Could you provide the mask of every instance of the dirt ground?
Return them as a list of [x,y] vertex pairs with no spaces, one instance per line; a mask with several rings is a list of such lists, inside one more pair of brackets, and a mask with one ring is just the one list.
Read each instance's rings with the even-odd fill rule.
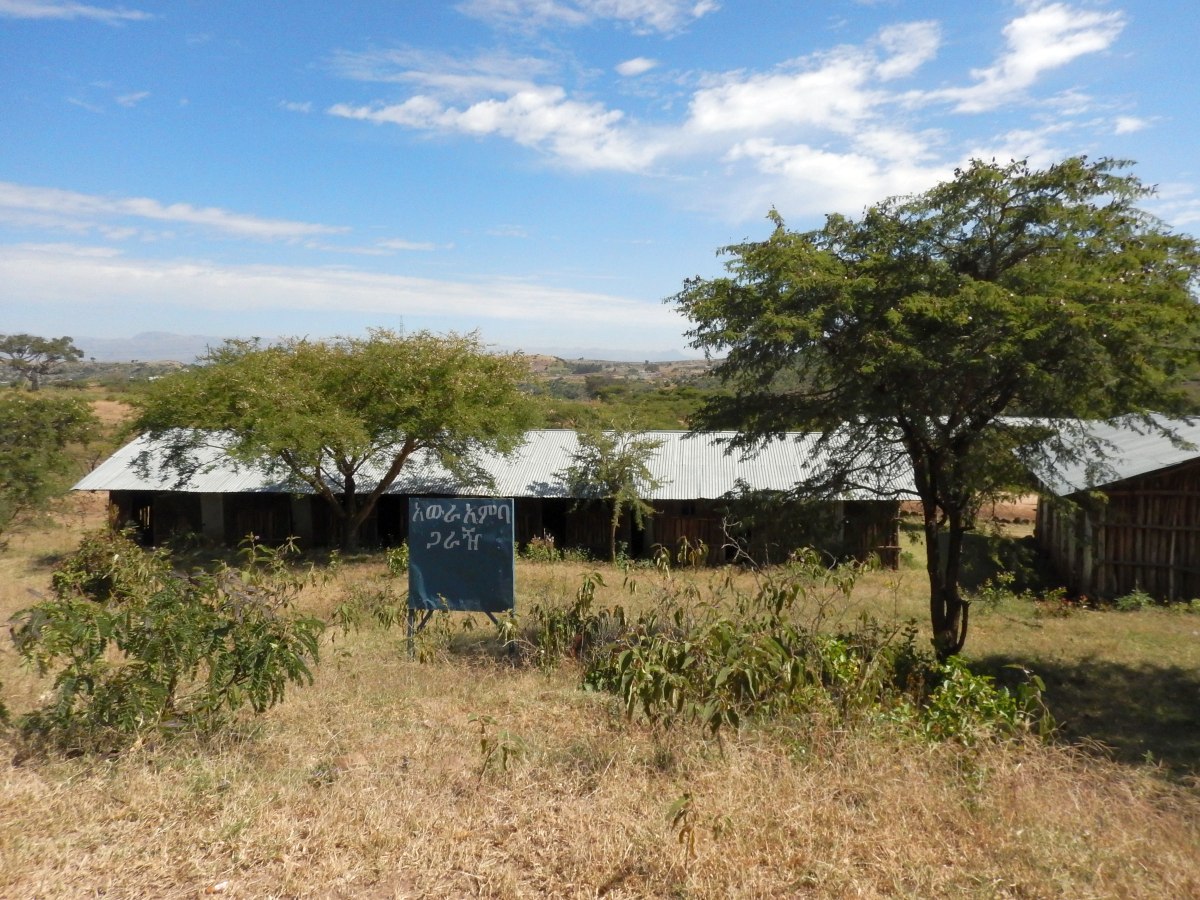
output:
[[130,416],[131,410],[129,405],[120,401],[101,399],[96,399],[91,402],[92,407],[95,414],[105,428],[112,428],[125,422]]
[[[1005,524],[1033,524],[1036,518],[1037,497],[1034,493],[1018,497],[1007,498],[1003,501],[985,504],[980,510],[979,519],[984,522],[993,521]],[[906,502],[901,505],[902,512],[916,515],[920,515],[920,504],[915,502]]]

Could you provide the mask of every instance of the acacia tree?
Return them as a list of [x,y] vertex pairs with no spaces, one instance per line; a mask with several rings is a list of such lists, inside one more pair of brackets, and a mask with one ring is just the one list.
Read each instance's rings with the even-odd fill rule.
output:
[[62,363],[82,359],[83,351],[75,347],[71,337],[45,338],[27,334],[0,335],[0,360],[18,374],[19,378],[28,382],[31,390],[35,391],[39,389],[42,378],[57,371]]
[[[696,424],[738,429],[737,446],[753,447],[793,429],[821,432],[830,463],[797,486],[804,491],[837,490],[872,469],[907,463],[923,511],[934,647],[943,659],[963,648],[969,612],[957,586],[962,543],[982,493],[1019,478],[1016,461],[1042,471],[1058,462],[1087,458],[1103,464],[1104,447],[1089,441],[1079,419],[1121,419],[1153,429],[1150,412],[1181,413],[1189,408],[1178,377],[1197,357],[1196,279],[1200,269],[1200,246],[1137,208],[1151,192],[1119,161],[1076,157],[1038,171],[1022,161],[1003,165],[976,161],[922,195],[889,199],[868,209],[859,221],[831,214],[822,229],[796,234],[772,211],[774,230],[767,240],[726,246],[728,277],[688,280],[673,300],[692,323],[693,346],[728,355],[715,367],[731,393],[708,401]],[[1054,427],[1013,420],[1013,415],[1045,417]]]
[[572,495],[588,501],[602,500],[610,504],[609,537],[609,555],[612,562],[617,560],[617,535],[623,515],[628,511],[638,528],[654,511],[652,505],[643,498],[646,493],[660,486],[661,482],[654,478],[647,465],[650,457],[663,442],[628,430],[589,428],[578,433],[579,448],[572,454],[572,464],[561,474]]
[[155,381],[139,401],[135,425],[148,435],[164,467],[186,482],[202,463],[201,449],[215,445],[239,463],[261,465],[322,498],[331,509],[345,550],[357,547],[360,526],[415,452],[428,451],[461,480],[485,486],[489,479],[474,459],[480,451],[509,452],[522,441],[528,406],[517,385],[528,369],[520,354],[488,354],[475,335],[398,334],[379,328],[364,338],[341,338],[328,341],[293,339],[265,347],[258,341],[229,341],[204,357],[205,364]]
[[4,533],[18,517],[41,508],[63,486],[62,479],[72,470],[71,445],[83,443],[90,439],[97,423],[89,405],[74,398],[34,395],[9,389],[0,393],[0,536]]

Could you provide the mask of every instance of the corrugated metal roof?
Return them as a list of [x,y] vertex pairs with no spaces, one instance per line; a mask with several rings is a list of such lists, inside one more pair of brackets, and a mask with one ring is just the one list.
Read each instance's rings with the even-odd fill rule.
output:
[[1087,423],[1086,433],[1104,446],[1109,457],[1102,465],[1080,462],[1062,466],[1047,485],[1054,494],[1062,495],[1103,487],[1200,458],[1200,420],[1186,422],[1177,420],[1157,419],[1158,424],[1174,432],[1186,445],[1180,446],[1159,430],[1134,429],[1102,422]]
[[[649,431],[640,435],[662,443],[648,461],[648,467],[660,486],[646,493],[649,500],[718,499],[734,491],[740,481],[757,490],[789,490],[801,478],[820,471],[822,460],[815,454],[816,435],[796,433],[772,442],[751,456],[726,452],[726,443],[735,432],[718,432],[696,435],[681,431]],[[154,446],[143,436],[119,450],[75,485],[74,490],[141,491],[178,491],[196,493],[282,492],[297,491],[278,474],[256,466],[238,466],[216,445],[202,450],[200,469],[186,484],[177,484],[176,477],[151,463],[148,471],[140,472],[136,461],[145,452],[154,460]],[[560,497],[568,495],[561,475],[570,465],[579,445],[575,431],[550,429],[527,432],[525,443],[509,458],[487,455],[479,462],[495,481],[495,495],[515,497]],[[387,492],[395,494],[470,494],[473,486],[458,484],[431,454],[416,453]],[[882,493],[911,490],[911,475],[900,471],[872,486],[876,490],[858,489],[844,493],[845,499],[870,499]],[[358,481],[360,491],[370,490],[382,471],[363,472]]]

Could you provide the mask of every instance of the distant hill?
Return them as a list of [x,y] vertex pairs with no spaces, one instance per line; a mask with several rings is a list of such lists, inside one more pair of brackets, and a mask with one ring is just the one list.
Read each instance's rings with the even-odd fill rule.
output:
[[[209,347],[221,346],[225,338],[211,335],[184,335],[167,332],[143,332],[128,338],[101,338],[76,336],[73,343],[84,352],[84,358],[100,362],[113,361],[157,361],[172,360],[189,364],[206,353]],[[531,354],[542,354],[563,359],[635,362],[652,361],[656,362],[679,361],[698,358],[696,354],[677,350],[664,350],[652,353],[627,351],[620,348],[560,348],[530,346],[522,349]]]
[[174,361],[190,363],[206,353],[208,348],[221,345],[224,338],[201,335],[183,335],[166,332],[143,332],[128,338],[98,338],[79,336],[74,338],[74,344],[83,351],[85,360],[92,359],[99,362],[160,361]]

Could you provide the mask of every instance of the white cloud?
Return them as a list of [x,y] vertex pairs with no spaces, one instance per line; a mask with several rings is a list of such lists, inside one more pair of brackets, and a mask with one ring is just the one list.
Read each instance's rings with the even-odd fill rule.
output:
[[117,96],[115,99],[118,104],[129,109],[133,107],[150,96],[150,91],[139,91]]
[[37,298],[39,303],[105,310],[174,307],[248,314],[255,312],[336,312],[340,314],[396,314],[438,317],[460,317],[468,323],[502,321],[541,324],[552,321],[558,328],[600,328],[619,322],[622,329],[656,329],[679,335],[679,316],[656,301],[649,304],[617,296],[552,288],[530,280],[490,279],[475,281],[449,281],[384,274],[346,268],[223,265],[206,261],[133,259],[113,255],[112,250],[60,245],[0,246],[0,281],[11,296]]
[[953,102],[958,112],[978,113],[994,109],[1017,98],[1045,72],[1059,68],[1085,55],[1104,51],[1113,44],[1124,27],[1126,17],[1120,12],[1098,12],[1058,3],[1027,3],[1028,11],[1005,25],[1006,51],[992,66],[971,71],[976,83],[966,87],[949,88],[925,93],[923,98]]
[[378,242],[378,247],[389,250],[404,251],[432,251],[438,249],[438,245],[432,242],[424,241],[412,241],[401,239],[386,239]]
[[338,117],[440,133],[503,137],[546,154],[573,168],[633,171],[646,168],[664,148],[641,139],[624,122],[623,112],[606,108],[602,103],[572,99],[561,86],[539,84],[531,79],[550,70],[550,66],[542,61],[496,53],[461,59],[403,49],[336,54],[333,65],[341,74],[361,81],[410,85],[415,92],[401,101],[366,104],[337,103],[326,111]]
[[401,47],[363,51],[340,50],[332,55],[330,65],[338,75],[352,80],[377,83],[415,84],[456,96],[469,96],[481,92],[514,90],[536,78],[552,71],[550,64],[535,57],[514,55],[502,50],[463,57],[411,48]]
[[68,20],[87,19],[113,23],[125,21],[140,21],[152,19],[153,15],[141,11],[122,8],[112,9],[93,6],[72,2],[58,2],[58,0],[0,0],[0,17],[24,19]]
[[[724,217],[743,218],[785,199],[808,213],[853,212],[888,195],[923,190],[975,155],[1049,160],[1054,147],[1049,136],[1062,129],[1082,126],[1075,120],[1093,102],[1081,92],[1061,91],[1043,105],[1055,124],[996,136],[960,134],[945,117],[998,105],[1029,90],[1041,74],[1111,45],[1124,26],[1124,15],[1032,0],[1004,28],[1005,50],[992,67],[973,70],[974,84],[929,91],[894,89],[892,83],[915,75],[937,57],[943,42],[942,25],[928,20],[896,23],[859,44],[836,46],[759,71],[745,70],[688,76],[695,85],[677,122],[646,123],[633,120],[622,110],[543,81],[550,64],[534,74],[522,74],[522,60],[500,54],[470,59],[450,59],[404,50],[341,55],[340,64],[351,77],[407,86],[405,94],[393,101],[336,104],[327,111],[332,115],[435,133],[503,138],[536,150],[569,167],[656,174],[664,190],[687,190],[687,206],[715,210]],[[586,4],[497,2],[488,8],[569,9],[581,14]],[[619,63],[616,72],[629,76],[648,70],[653,61],[638,56]],[[953,113],[929,105],[931,99],[952,103]],[[697,161],[704,170],[691,178],[687,173]],[[1114,127],[1132,127],[1132,119]]]
[[1195,186],[1191,184],[1171,182],[1158,185],[1155,193],[1142,204],[1147,210],[1153,213],[1172,226],[1178,228],[1196,227],[1200,222],[1200,196],[1197,196]]
[[875,66],[875,73],[882,81],[908,76],[935,57],[941,42],[940,26],[935,22],[923,21],[901,24],[883,29],[878,36],[878,44],[888,55]]
[[953,164],[934,162],[920,163],[916,160],[881,159],[866,152],[853,151],[836,152],[803,144],[780,144],[768,139],[756,138],[737,143],[727,158],[733,162],[750,161],[761,175],[773,176],[772,180],[754,179],[759,188],[742,196],[742,215],[762,215],[772,204],[787,215],[817,216],[834,211],[855,215],[871,204],[890,196],[921,191],[952,174]]
[[708,78],[709,83],[695,93],[691,101],[689,127],[700,132],[760,132],[783,127],[820,128],[839,134],[855,133],[865,121],[878,115],[878,108],[892,98],[874,84],[914,74],[918,68],[935,57],[940,44],[940,29],[935,22],[921,21],[886,27],[863,46],[844,46],[782,64],[769,73],[734,72]]
[[542,150],[570,165],[592,169],[638,170],[649,164],[658,152],[654,147],[640,143],[620,128],[621,112],[607,109],[600,103],[585,103],[569,99],[561,87],[526,84],[508,96],[484,99],[463,107],[451,106],[430,95],[416,95],[399,104],[366,106],[336,104],[327,111],[339,117],[431,130],[480,136],[495,135],[508,138],[521,145]]
[[100,230],[118,226],[118,220],[133,219],[198,226],[231,236],[269,240],[292,240],[343,232],[347,229],[308,223],[252,216],[212,207],[198,207],[185,203],[164,204],[154,199],[109,197],[91,195],[58,189],[26,186],[0,181],[0,219],[74,231]]
[[306,114],[311,112],[312,108],[312,102],[307,102],[281,101],[279,105],[281,109],[292,112]]
[[1113,133],[1117,135],[1131,134],[1146,129],[1151,123],[1147,119],[1130,116],[1118,116],[1113,123]]
[[580,27],[600,20],[612,20],[628,24],[637,32],[674,32],[718,9],[720,5],[712,0],[465,0],[456,7],[467,15],[504,26],[528,29],[550,26]]
[[643,57],[637,57],[621,62],[615,67],[615,71],[622,76],[631,77],[637,76],[649,71],[658,66],[658,61]]
[[994,160],[1002,164],[1015,160],[1027,159],[1035,168],[1046,167],[1059,161],[1071,152],[1055,142],[1056,137],[1070,130],[1067,123],[1058,123],[1039,128],[1015,129],[974,145],[966,155],[970,159]]
[[[853,131],[882,99],[882,95],[868,88],[873,61],[867,54],[847,47],[818,58],[790,64],[773,73],[746,75],[739,73],[726,74],[694,94],[690,104],[689,129],[707,133],[744,131],[758,132],[782,125],[807,125],[842,133]],[[802,71],[791,71],[797,64],[809,67]]]

